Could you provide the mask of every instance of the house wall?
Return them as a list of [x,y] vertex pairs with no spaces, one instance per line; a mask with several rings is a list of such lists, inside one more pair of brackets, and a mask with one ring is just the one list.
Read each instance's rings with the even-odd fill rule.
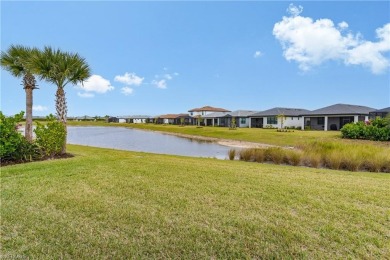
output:
[[[315,130],[324,130],[325,126],[325,117],[309,117],[310,119],[310,129]],[[324,120],[324,124],[318,124],[318,120],[319,118],[323,118]]]
[[175,122],[175,120],[170,118],[169,119],[165,118],[163,118],[163,124],[174,124]]
[[[302,123],[302,117],[297,117],[285,116],[283,122],[283,128],[288,127],[301,127]],[[271,126],[275,128],[282,128],[282,123],[281,125],[282,120],[281,118],[277,118],[277,124],[268,124],[267,121],[267,117],[264,117],[263,120],[263,128],[266,128],[266,126]]]
[[146,119],[133,119],[133,123],[137,123],[135,124],[141,123],[145,123],[146,121]]
[[120,123],[126,123],[126,119],[121,118],[117,121]]
[[[341,126],[341,122],[343,118],[347,119],[348,117],[350,120],[350,122],[358,122],[359,120],[363,121],[368,119],[368,116],[362,115],[364,116],[352,115],[335,115],[337,116],[333,116],[305,117],[305,121],[309,119],[310,119],[310,128],[313,130],[323,130],[327,131],[332,130],[340,130]],[[324,124],[318,124],[318,118],[324,118]],[[302,126],[306,126],[303,121],[301,121],[302,125]],[[333,128],[335,127],[336,129]]]
[[[250,119],[251,118],[245,117],[237,117],[236,120],[236,124],[237,126],[242,128],[247,127],[249,127]],[[245,119],[245,123],[242,123],[242,119]]]
[[250,121],[250,127],[253,128],[258,128],[263,127],[264,123],[263,122],[263,118],[261,117],[251,117],[247,119]]
[[213,113],[216,111],[201,111],[199,112],[189,112],[190,114],[190,116],[195,117],[200,115],[201,116],[207,115],[211,113]]
[[[283,127],[300,127],[303,119],[300,117],[294,117],[286,116],[284,121],[283,123]],[[279,117],[278,122],[279,127],[281,127],[281,120]]]
[[335,130],[340,130],[340,117],[328,117],[328,121],[327,130],[331,130],[332,129],[331,127],[332,125],[336,125],[337,129]]

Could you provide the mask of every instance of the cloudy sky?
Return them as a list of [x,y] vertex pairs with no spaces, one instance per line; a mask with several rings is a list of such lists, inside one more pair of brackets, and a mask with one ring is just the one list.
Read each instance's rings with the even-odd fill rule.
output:
[[[87,1],[59,2],[47,1],[35,2],[1,1],[1,50],[5,51],[12,43],[41,48],[46,45],[78,53],[86,59],[92,70],[92,75],[82,86],[66,85],[69,116],[121,115],[177,113],[185,112],[192,108],[208,105],[230,109],[265,110],[276,106],[315,109],[337,103],[357,104],[378,108],[390,107],[390,1],[372,2],[307,2],[233,2],[131,2]],[[1,110],[6,114],[13,114],[25,109],[25,94],[20,79],[13,78],[7,71],[1,70]],[[39,89],[34,92],[34,115],[45,115],[55,112],[54,96],[56,87],[45,82],[39,82]]]

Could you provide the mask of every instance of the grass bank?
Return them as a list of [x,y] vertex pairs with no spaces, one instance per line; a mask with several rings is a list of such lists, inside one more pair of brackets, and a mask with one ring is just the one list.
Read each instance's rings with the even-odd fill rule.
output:
[[186,258],[367,258],[389,259],[389,235],[390,195],[388,191],[390,175],[384,174],[337,171],[262,164],[249,164],[244,162],[160,155],[110,150],[69,145],[68,151],[76,155],[74,158],[9,166],[1,168],[1,255],[37,258]]
[[278,164],[284,164],[298,166],[304,166],[317,168],[322,167],[337,170],[359,171],[382,172],[390,173],[390,148],[354,143],[326,142],[313,142],[298,146],[299,149],[283,149],[279,147],[272,147],[259,149],[255,148],[237,150],[232,148],[229,152],[229,159],[233,161],[234,157],[244,161],[256,162],[260,163],[267,162]]

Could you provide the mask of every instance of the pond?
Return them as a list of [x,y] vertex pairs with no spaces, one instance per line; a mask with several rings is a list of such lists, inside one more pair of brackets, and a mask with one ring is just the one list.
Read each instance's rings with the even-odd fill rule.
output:
[[110,148],[122,150],[137,151],[153,153],[201,157],[209,157],[221,159],[226,159],[230,148],[215,143],[202,141],[180,137],[154,132],[118,127],[68,127],[68,136],[67,143],[106,148]]

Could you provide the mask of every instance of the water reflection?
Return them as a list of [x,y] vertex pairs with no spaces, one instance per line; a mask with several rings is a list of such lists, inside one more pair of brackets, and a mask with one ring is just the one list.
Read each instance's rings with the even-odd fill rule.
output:
[[154,153],[202,157],[214,157],[220,159],[226,159],[229,147],[216,144],[209,141],[192,139],[147,131],[117,127],[68,127],[68,138],[67,142],[70,144],[77,144],[97,147],[118,149],[123,150],[138,151]]

